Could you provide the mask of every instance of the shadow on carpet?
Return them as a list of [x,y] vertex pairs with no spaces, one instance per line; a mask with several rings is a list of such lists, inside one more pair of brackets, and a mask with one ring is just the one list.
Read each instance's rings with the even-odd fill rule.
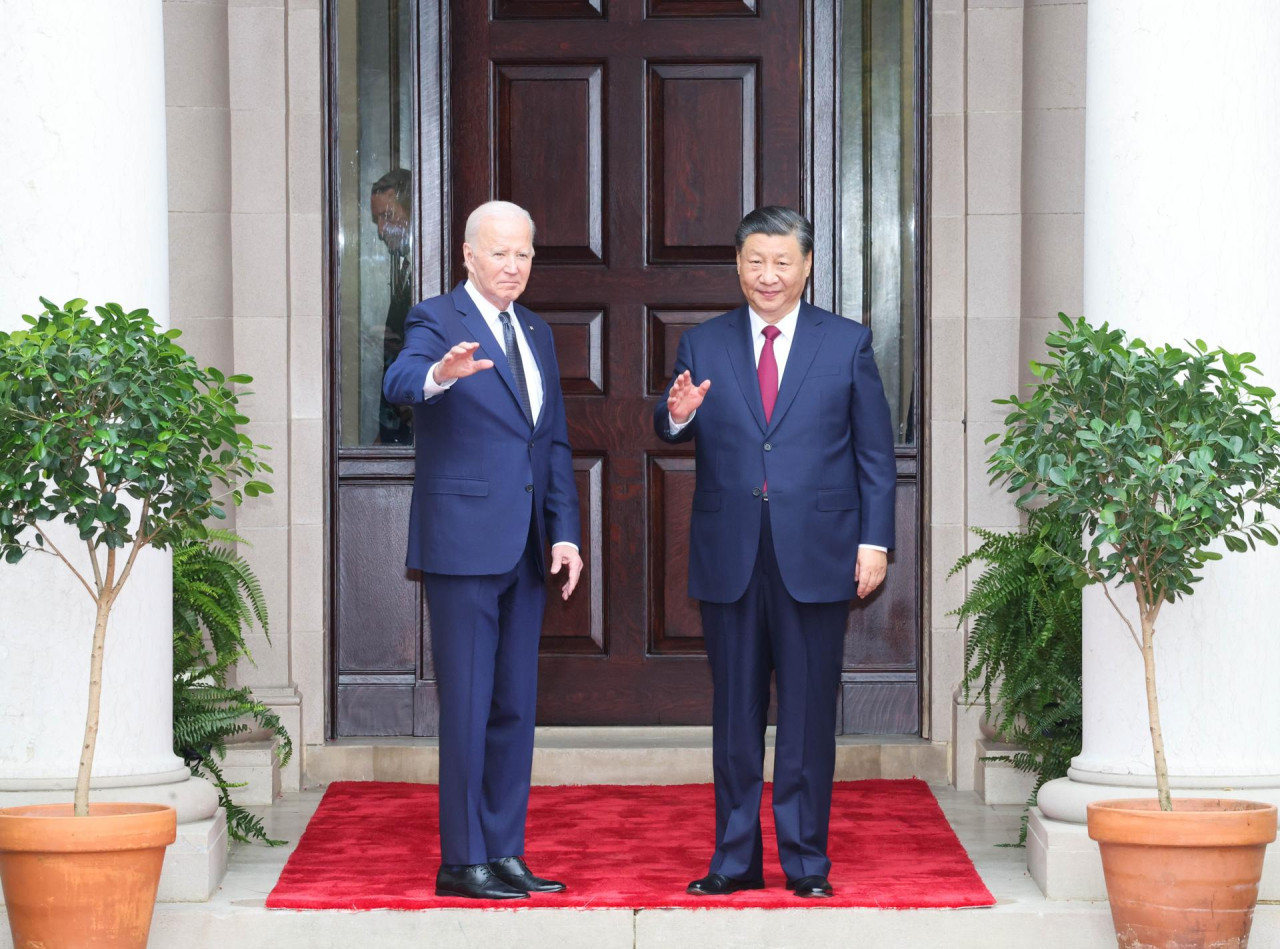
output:
[[834,790],[829,845],[833,899],[801,900],[786,890],[777,859],[768,786],[762,808],[767,889],[716,897],[692,897],[683,891],[689,881],[706,873],[714,845],[714,793],[710,784],[674,786],[534,786],[529,807],[526,857],[534,873],[568,883],[568,891],[516,901],[480,901],[434,896],[434,880],[439,861],[436,785],[382,782],[340,782],[330,785],[266,903],[269,908],[318,909],[540,908],[642,908],[665,907],[730,908],[862,907],[907,908],[983,906],[995,903],[951,829],[926,783],[916,779],[837,782]]

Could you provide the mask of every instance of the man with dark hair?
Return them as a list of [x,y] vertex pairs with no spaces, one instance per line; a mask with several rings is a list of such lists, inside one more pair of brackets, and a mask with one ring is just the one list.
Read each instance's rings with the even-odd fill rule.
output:
[[[386,247],[390,258],[389,301],[383,336],[383,372],[395,359],[403,345],[405,318],[412,304],[411,241],[411,173],[404,169],[393,169],[373,183],[370,194],[370,211],[379,238]],[[379,444],[406,444],[412,441],[412,415],[408,409],[396,407],[381,396],[379,408]]]
[[736,230],[737,269],[746,304],[691,329],[680,340],[673,381],[655,412],[655,432],[667,442],[696,441],[696,478],[690,525],[689,594],[701,601],[702,626],[713,677],[713,756],[716,799],[716,849],[707,875],[688,885],[690,894],[717,895],[764,887],[760,809],[771,672],[776,678],[778,701],[773,800],[779,855],[789,888],[802,898],[831,896],[826,850],[835,756],[834,729],[845,631],[851,599],[867,597],[883,582],[894,537],[895,460],[890,415],[866,327],[801,301],[812,266],[813,230],[808,220],[789,208],[770,206],[750,212]]

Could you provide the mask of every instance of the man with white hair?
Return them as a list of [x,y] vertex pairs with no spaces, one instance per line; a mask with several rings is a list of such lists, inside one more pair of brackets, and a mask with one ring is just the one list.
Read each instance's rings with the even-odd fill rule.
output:
[[484,899],[510,899],[565,889],[564,884],[536,877],[524,861],[524,835],[532,759],[539,639],[545,603],[545,551],[550,544],[549,572],[567,576],[560,595],[567,599],[580,578],[579,508],[552,332],[541,318],[515,302],[526,286],[533,258],[534,224],[526,211],[513,203],[494,201],[479,206],[467,220],[463,250],[468,279],[447,293],[415,305],[405,320],[405,345],[383,378],[387,401],[413,407],[416,472],[411,508],[407,566],[420,571],[431,618],[432,652],[439,693],[440,804],[441,864],[436,881],[436,894]]

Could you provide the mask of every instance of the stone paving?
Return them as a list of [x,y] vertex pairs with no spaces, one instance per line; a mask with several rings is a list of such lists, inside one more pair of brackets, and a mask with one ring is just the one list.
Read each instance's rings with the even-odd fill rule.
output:
[[[278,949],[337,949],[410,946],[437,949],[512,947],[523,949],[805,949],[854,946],[866,949],[945,946],[949,949],[997,949],[1029,946],[1038,949],[1111,949],[1115,943],[1105,902],[1046,901],[1026,871],[1024,850],[996,845],[1016,839],[1020,809],[1016,806],[985,806],[970,792],[934,786],[935,795],[998,904],[992,907],[951,910],[826,909],[808,904],[789,910],[441,910],[410,912],[281,911],[264,909],[264,901],[291,849],[234,846],[223,886],[209,903],[158,905],[150,949],[210,949],[229,946]],[[273,807],[258,809],[272,836],[296,840],[323,794],[319,789],[284,795]],[[1263,905],[1258,908],[1250,949],[1280,949],[1280,905]],[[0,949],[13,949],[6,924],[0,934]]]

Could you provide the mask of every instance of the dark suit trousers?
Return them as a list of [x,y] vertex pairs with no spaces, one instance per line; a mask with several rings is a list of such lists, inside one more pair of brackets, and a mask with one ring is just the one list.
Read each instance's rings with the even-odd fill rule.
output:
[[458,576],[423,573],[423,582],[430,613],[433,657],[440,702],[439,804],[442,864],[469,865],[523,853],[534,736],[539,639],[545,604],[545,585],[538,569],[532,529],[530,540],[516,567],[502,575]]
[[716,801],[716,848],[709,871],[737,878],[760,878],[763,868],[760,810],[771,671],[775,674],[778,703],[774,774],[773,805],[780,862],[789,879],[830,872],[826,850],[835,757],[835,721],[843,642],[850,603],[801,603],[789,595],[778,572],[767,502],[762,502],[764,513],[756,563],[744,596],[732,604],[701,602],[703,630],[713,674],[713,758]]

